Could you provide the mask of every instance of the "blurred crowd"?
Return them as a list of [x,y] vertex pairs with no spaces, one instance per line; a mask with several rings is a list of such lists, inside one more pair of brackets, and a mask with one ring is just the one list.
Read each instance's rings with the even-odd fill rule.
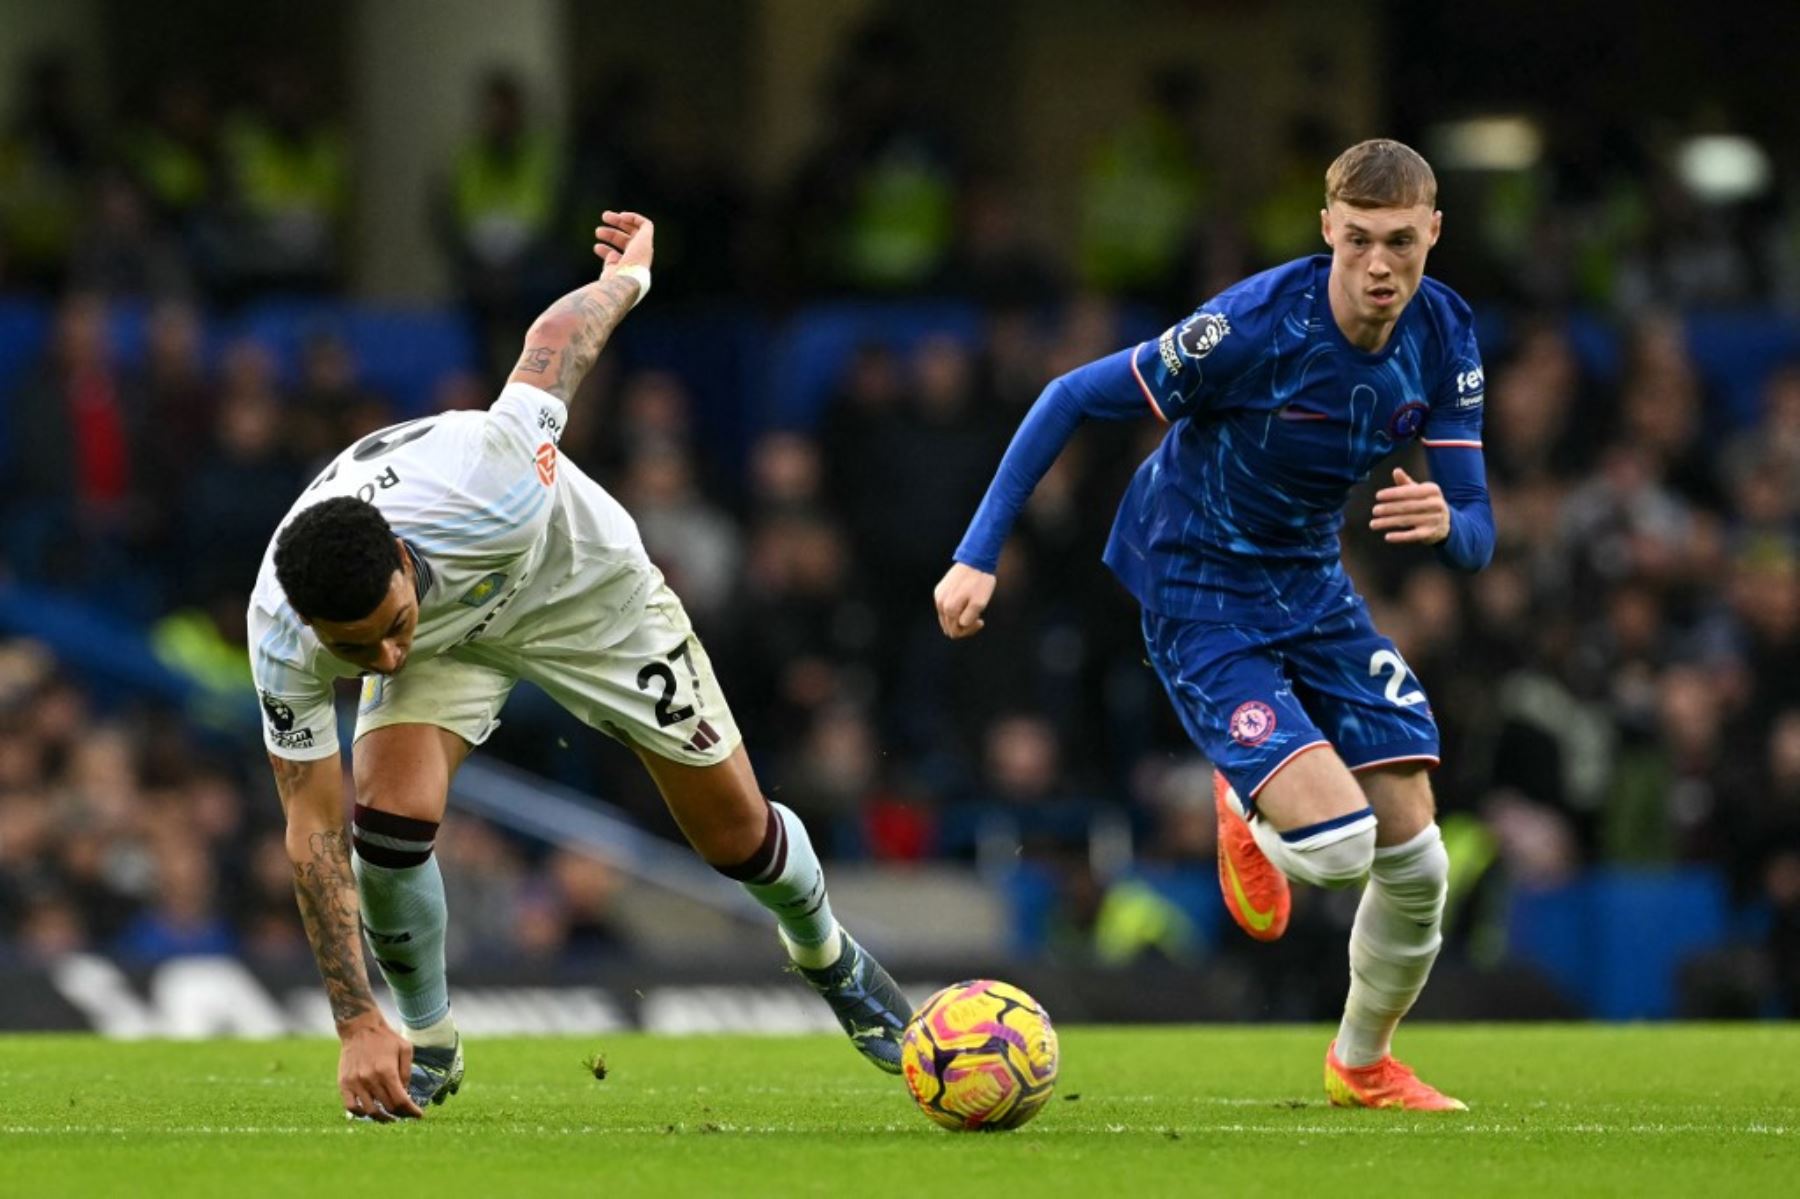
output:
[[[998,597],[982,636],[953,646],[938,634],[929,596],[1020,418],[1047,380],[1132,339],[1131,304],[1176,317],[1238,274],[1315,248],[1318,179],[1338,133],[1297,124],[1292,177],[1233,207],[1202,153],[1206,87],[1189,71],[1158,72],[1138,112],[1095,149],[1080,185],[1082,227],[1059,249],[1036,241],[1003,177],[970,170],[946,128],[915,108],[906,40],[878,28],[858,38],[828,96],[839,118],[781,196],[750,197],[725,170],[630,141],[633,120],[581,121],[569,146],[552,140],[517,81],[495,74],[476,97],[477,127],[444,171],[436,218],[461,299],[487,346],[515,345],[526,321],[585,259],[566,216],[621,201],[659,220],[659,299],[755,295],[794,305],[825,295],[955,294],[980,306],[981,334],[858,349],[816,423],[761,431],[738,458],[719,454],[687,379],[605,359],[580,399],[563,448],[624,502],[706,638],[766,787],[805,816],[829,857],[899,864],[948,857],[1037,882],[1030,948],[1124,961],[1143,952],[1190,960],[1215,950],[1195,906],[1133,879],[1207,877],[1214,849],[1208,780],[1143,659],[1134,606],[1097,559],[1126,478],[1164,432],[1154,421],[1086,429],[1035,492],[1001,561]],[[1556,885],[1594,864],[1717,867],[1759,931],[1743,990],[1800,1014],[1800,362],[1770,375],[1753,421],[1721,420],[1672,312],[1714,304],[1785,304],[1800,230],[1779,198],[1728,210],[1698,206],[1643,158],[1597,175],[1552,161],[1527,187],[1483,193],[1466,239],[1433,269],[1502,320],[1488,356],[1487,460],[1501,542],[1492,567],[1466,578],[1369,536],[1360,493],[1344,531],[1350,570],[1431,696],[1445,750],[1435,786],[1461,869],[1453,895],[1456,953],[1503,955],[1505,896]],[[0,148],[0,288],[57,297],[44,353],[6,397],[9,499],[0,528],[8,575],[91,595],[143,622],[197,619],[230,683],[249,585],[275,523],[323,459],[396,415],[344,343],[322,332],[289,379],[254,339],[209,348],[204,320],[258,294],[342,288],[350,181],[343,132],[295,73],[270,72],[264,93],[223,108],[188,81],[170,80],[135,119],[101,131],[75,117],[65,67],[46,59]],[[0,958],[98,946],[146,961],[193,949],[303,958],[275,800],[256,745],[193,733],[169,713],[85,688],[30,644],[0,647]],[[457,815],[440,841],[461,952],[563,961],[619,950],[610,871]],[[617,802],[672,833],[635,761],[522,688],[491,750]],[[1615,375],[1584,370],[1559,316],[1577,304],[1617,317],[1625,353]],[[106,310],[120,299],[149,303],[144,352],[126,369],[106,343]],[[495,348],[487,375],[446,375],[434,395],[439,408],[484,406],[507,353]],[[595,112],[652,102],[628,79]],[[1298,914],[1322,929],[1347,913],[1320,900]]]

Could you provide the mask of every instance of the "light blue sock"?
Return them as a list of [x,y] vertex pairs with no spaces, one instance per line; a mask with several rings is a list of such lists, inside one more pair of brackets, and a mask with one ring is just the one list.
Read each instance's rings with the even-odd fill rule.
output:
[[449,1010],[445,952],[447,905],[441,872],[434,855],[419,865],[397,868],[376,865],[357,856],[354,862],[365,934],[382,974],[390,988],[403,1021],[412,1029],[424,1028],[442,1020]]
[[773,912],[791,950],[799,949],[798,956],[809,957],[804,950],[836,944],[838,927],[827,897],[822,868],[801,818],[783,805],[770,803],[770,831],[758,853],[740,867],[725,872],[737,879],[761,905]]

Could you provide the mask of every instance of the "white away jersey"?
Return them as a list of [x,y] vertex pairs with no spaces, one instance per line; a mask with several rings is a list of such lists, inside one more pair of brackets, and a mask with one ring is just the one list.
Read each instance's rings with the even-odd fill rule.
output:
[[[580,602],[591,613],[598,640],[624,638],[641,612],[651,570],[633,521],[616,501],[571,463],[559,459],[557,445],[567,414],[562,400],[527,384],[510,383],[486,412],[448,412],[394,426],[366,437],[333,459],[283,519],[282,527],[311,505],[339,496],[356,496],[376,505],[412,555],[421,589],[419,620],[408,663],[476,642],[530,655],[528,614],[550,603]],[[275,575],[272,537],[252,595],[248,621],[253,673],[263,709],[265,745],[276,756],[307,761],[339,751],[332,682],[361,672],[329,653],[288,604]]]

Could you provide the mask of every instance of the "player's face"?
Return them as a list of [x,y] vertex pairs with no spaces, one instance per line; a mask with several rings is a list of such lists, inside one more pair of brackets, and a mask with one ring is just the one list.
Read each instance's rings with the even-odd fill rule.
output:
[[1420,285],[1428,252],[1438,238],[1442,216],[1423,204],[1407,208],[1358,208],[1337,201],[1322,212],[1322,232],[1332,250],[1331,283],[1334,313],[1359,325],[1380,326],[1395,322]]
[[419,613],[415,587],[409,562],[393,573],[388,591],[374,611],[360,620],[337,622],[319,619],[308,622],[327,650],[340,659],[362,670],[385,675],[396,674],[406,662],[416,631]]

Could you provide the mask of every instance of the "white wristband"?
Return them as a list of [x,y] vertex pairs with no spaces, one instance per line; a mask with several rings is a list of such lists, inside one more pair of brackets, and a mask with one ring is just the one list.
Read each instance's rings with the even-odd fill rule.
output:
[[649,267],[635,264],[616,267],[615,276],[629,279],[637,285],[638,291],[637,297],[633,302],[633,308],[649,294],[651,287],[651,271]]

